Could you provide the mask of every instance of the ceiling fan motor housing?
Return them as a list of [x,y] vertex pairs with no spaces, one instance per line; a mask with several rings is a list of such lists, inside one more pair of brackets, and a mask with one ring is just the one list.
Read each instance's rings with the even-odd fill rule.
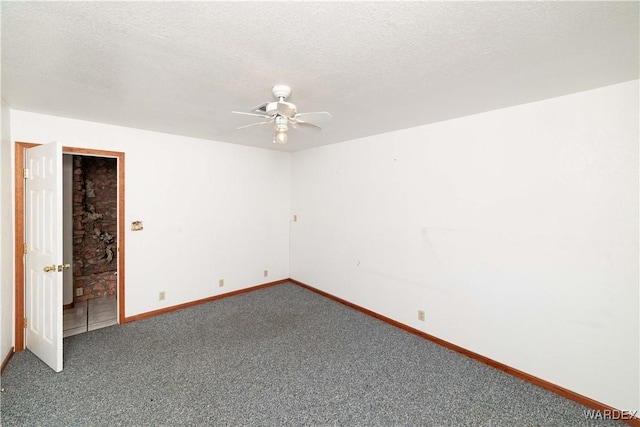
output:
[[296,108],[295,104],[289,102],[283,101],[278,101],[276,102],[272,102],[268,103],[265,107],[265,114],[270,115],[277,115],[277,114],[290,116],[291,118],[296,112]]

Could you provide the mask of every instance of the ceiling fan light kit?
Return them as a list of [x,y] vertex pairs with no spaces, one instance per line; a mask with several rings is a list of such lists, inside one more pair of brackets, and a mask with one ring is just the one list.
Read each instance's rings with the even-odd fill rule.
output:
[[274,137],[274,141],[272,142],[277,143],[284,144],[287,142],[288,138],[286,132],[276,132],[275,136]]
[[273,142],[282,144],[286,143],[288,139],[287,132],[290,127],[297,130],[309,130],[318,132],[322,129],[312,122],[320,122],[330,120],[333,116],[327,112],[298,113],[296,105],[285,100],[291,93],[291,88],[286,85],[275,85],[272,89],[272,95],[279,100],[261,104],[247,112],[232,111],[232,113],[263,118],[268,120],[239,127],[236,129],[242,129],[259,125],[270,124],[274,126],[274,131]]

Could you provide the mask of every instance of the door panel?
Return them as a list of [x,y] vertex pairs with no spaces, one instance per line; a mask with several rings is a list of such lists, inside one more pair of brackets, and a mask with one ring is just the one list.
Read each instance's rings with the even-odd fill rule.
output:
[[25,155],[25,166],[28,171],[25,181],[25,241],[27,245],[27,252],[25,256],[25,277],[27,281],[25,288],[25,315],[27,322],[25,333],[26,347],[58,373],[63,368],[62,353],[62,339],[63,335],[62,318],[62,268],[62,154],[61,145],[53,143],[27,149]]

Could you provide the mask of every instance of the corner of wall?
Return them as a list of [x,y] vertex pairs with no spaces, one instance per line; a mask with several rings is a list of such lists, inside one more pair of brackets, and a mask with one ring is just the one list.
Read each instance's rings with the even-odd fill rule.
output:
[[13,238],[13,221],[12,176],[13,162],[10,126],[10,109],[6,102],[1,100],[1,125],[0,156],[0,180],[2,184],[0,188],[0,318],[0,359],[4,359],[7,355],[11,353],[14,341],[14,329],[13,324],[14,302],[13,261],[14,257]]

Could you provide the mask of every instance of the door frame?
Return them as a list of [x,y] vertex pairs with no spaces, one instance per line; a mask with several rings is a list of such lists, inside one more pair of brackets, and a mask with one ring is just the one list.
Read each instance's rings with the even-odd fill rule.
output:
[[[15,205],[15,293],[15,351],[21,351],[25,349],[24,328],[24,290],[25,285],[24,258],[24,171],[24,150],[42,144],[15,141],[15,193],[14,197]],[[118,179],[117,189],[118,195],[118,211],[117,215],[118,231],[118,264],[117,268],[118,280],[117,298],[118,302],[118,324],[126,323],[124,310],[125,304],[125,223],[124,219],[125,193],[125,154],[121,152],[62,146],[62,154],[81,155],[100,157],[116,158]]]

